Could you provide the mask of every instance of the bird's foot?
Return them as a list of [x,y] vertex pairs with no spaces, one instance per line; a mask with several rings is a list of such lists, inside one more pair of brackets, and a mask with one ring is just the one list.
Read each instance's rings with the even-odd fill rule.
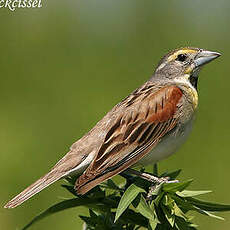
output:
[[157,195],[159,191],[164,183],[177,183],[180,181],[176,180],[170,180],[170,178],[168,177],[159,177],[161,178],[154,176],[154,175],[143,172],[138,171],[129,168],[125,171],[126,173],[135,175],[152,183],[153,184],[149,187],[149,191],[146,198],[148,199],[146,200],[151,200],[153,196],[153,195]]
[[[168,177],[163,177],[159,178],[154,176],[152,177],[152,181],[154,184],[149,187],[149,191],[146,197],[147,200],[152,200],[152,198],[153,196],[158,194],[161,188],[164,183],[177,183],[180,181],[178,180],[170,180],[170,178]],[[151,174],[150,176],[152,176]]]
[[178,180],[170,180],[170,177],[161,177],[159,178],[154,176],[152,183],[153,182],[154,182],[158,184],[165,183],[177,183],[180,181]]
[[160,178],[151,174],[143,172],[138,171],[130,168],[129,168],[124,172],[127,173],[128,173],[129,177],[133,178],[130,174],[134,175],[148,181],[152,183],[153,184],[149,187],[149,191],[146,198],[148,200],[152,200],[153,195],[157,195],[161,187],[164,183],[177,183],[180,181],[176,180],[170,180],[170,178],[168,177],[160,177]]
[[125,171],[125,172],[129,174],[132,174],[137,176],[141,178],[149,181],[150,182],[159,184],[162,183],[175,183],[179,181],[177,180],[171,180],[171,182],[169,177],[160,177],[160,178],[148,173],[142,172],[140,172],[136,170],[129,168]]

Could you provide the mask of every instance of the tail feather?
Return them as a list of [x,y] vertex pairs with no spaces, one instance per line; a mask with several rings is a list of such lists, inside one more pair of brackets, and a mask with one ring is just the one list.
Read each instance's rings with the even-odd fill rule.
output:
[[4,207],[5,208],[14,208],[21,204],[39,192],[51,184],[62,178],[64,176],[63,173],[56,173],[56,176],[51,170],[51,172],[42,177],[35,182],[19,194],[7,203]]
[[92,154],[86,153],[85,149],[82,149],[82,151],[78,150],[68,152],[62,159],[57,162],[55,166],[51,169],[51,171],[44,176],[39,179],[19,194],[16,196],[5,205],[4,208],[14,208],[18,206],[39,192],[58,180],[65,177],[70,174],[73,173],[75,174],[83,171],[89,164],[92,160],[94,154]]

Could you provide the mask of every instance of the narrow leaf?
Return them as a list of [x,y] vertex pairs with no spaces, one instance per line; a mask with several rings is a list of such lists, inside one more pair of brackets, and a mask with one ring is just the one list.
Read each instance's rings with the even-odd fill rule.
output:
[[196,230],[196,226],[191,223],[186,221],[182,218],[178,217],[176,217],[175,223],[176,229],[181,230]]
[[125,223],[130,223],[136,225],[143,226],[141,227],[147,228],[148,224],[148,222],[146,218],[139,213],[136,212],[130,209],[127,209],[119,219],[119,221],[121,221]]
[[68,176],[70,177],[66,177],[65,180],[69,183],[74,186],[76,181],[78,177],[79,176]]
[[[32,225],[37,222],[51,215],[56,213],[67,209],[76,207],[81,206],[89,206],[87,207],[94,206],[96,209],[96,205],[100,202],[97,200],[95,200],[87,198],[77,198],[79,199],[73,198],[75,199],[71,199],[63,201],[52,206],[35,217],[23,228],[22,229],[22,230],[26,230],[27,229]],[[108,210],[109,209],[105,206],[101,205],[97,207],[99,208],[97,209],[103,209],[104,207],[104,211]]]
[[175,201],[178,206],[184,211],[186,212],[190,210],[194,210],[195,209],[194,205],[189,202],[183,198],[180,197],[174,194],[171,194],[171,196]]
[[163,197],[162,202],[165,206],[169,206],[171,209],[173,206],[174,200],[167,194]]
[[142,215],[148,219],[152,220],[155,219],[155,215],[156,216],[153,210],[149,207],[144,198],[140,193],[136,199],[135,199],[133,203],[135,208],[136,208],[138,212],[142,214]]
[[174,205],[173,203],[174,207],[174,211],[175,215],[184,219],[184,220],[188,220],[188,218],[187,217],[177,205],[174,201]]
[[158,166],[156,162],[153,167],[153,173],[157,178],[158,176]]
[[196,191],[184,190],[180,192],[177,192],[175,193],[181,197],[190,197],[206,194],[212,192],[211,190],[203,191]]
[[165,183],[163,186],[163,190],[167,192],[173,192],[182,191],[187,187],[190,185],[193,180],[188,180],[184,182],[172,183]]
[[151,228],[151,230],[155,230],[157,226],[158,223],[156,219],[152,220],[149,220],[149,224]]
[[159,205],[161,201],[164,196],[164,194],[162,191],[156,198],[154,201],[154,202],[156,205],[157,207]]
[[120,202],[119,203],[116,211],[115,220],[114,222],[116,222],[121,215],[128,207],[131,203],[137,196],[140,192],[145,192],[145,190],[136,186],[135,184],[131,184],[125,192],[121,198]]
[[97,215],[92,211],[94,210],[89,209],[89,213],[91,218],[93,219],[97,218]]
[[161,176],[164,177],[168,177],[171,179],[169,180],[174,180],[178,177],[182,170],[180,169],[169,173],[162,174]]
[[88,226],[92,226],[94,224],[94,220],[90,217],[84,216],[79,215],[79,216]]
[[66,189],[75,196],[77,196],[76,189],[75,191],[74,186],[70,185],[63,185],[65,184],[61,185],[62,187]]
[[224,218],[220,217],[210,213],[210,212],[203,210],[199,208],[198,207],[196,211],[200,213],[208,216],[211,217],[221,220],[224,220]]
[[117,186],[110,178],[109,180],[108,180],[104,183],[103,183],[99,186],[106,188],[118,191],[122,191],[122,189]]
[[165,182],[162,182],[159,184],[154,185],[154,190],[151,190],[151,194],[152,196],[155,195],[159,195],[162,189],[162,187],[164,183]]
[[175,222],[175,216],[171,214],[171,210],[168,210],[163,204],[161,207],[164,213],[166,218],[171,226],[173,227]]
[[204,210],[209,211],[230,211],[230,205],[221,204],[215,203],[210,202],[196,199],[194,198],[189,197],[185,198],[188,202]]

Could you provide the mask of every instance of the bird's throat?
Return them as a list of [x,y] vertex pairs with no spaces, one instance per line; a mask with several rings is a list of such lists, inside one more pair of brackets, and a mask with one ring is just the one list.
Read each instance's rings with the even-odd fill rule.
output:
[[199,77],[191,75],[189,78],[189,80],[193,87],[197,90],[198,78]]
[[189,78],[189,80],[193,87],[197,90],[198,81],[198,77],[200,70],[199,68],[196,68],[191,74]]

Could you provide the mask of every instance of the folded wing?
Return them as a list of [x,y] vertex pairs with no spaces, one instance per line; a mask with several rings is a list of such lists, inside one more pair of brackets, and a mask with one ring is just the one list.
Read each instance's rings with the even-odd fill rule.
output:
[[140,159],[147,154],[158,144],[162,137],[176,126],[179,118],[178,108],[181,102],[181,99],[183,95],[182,91],[176,86],[166,86],[160,89],[156,89],[153,84],[147,87],[145,86],[132,94],[123,101],[123,111],[117,119],[113,126],[109,129],[103,143],[100,148],[95,158],[84,173],[79,177],[76,183],[76,189],[79,194],[84,194],[97,185],[107,179],[123,171],[134,164]]

